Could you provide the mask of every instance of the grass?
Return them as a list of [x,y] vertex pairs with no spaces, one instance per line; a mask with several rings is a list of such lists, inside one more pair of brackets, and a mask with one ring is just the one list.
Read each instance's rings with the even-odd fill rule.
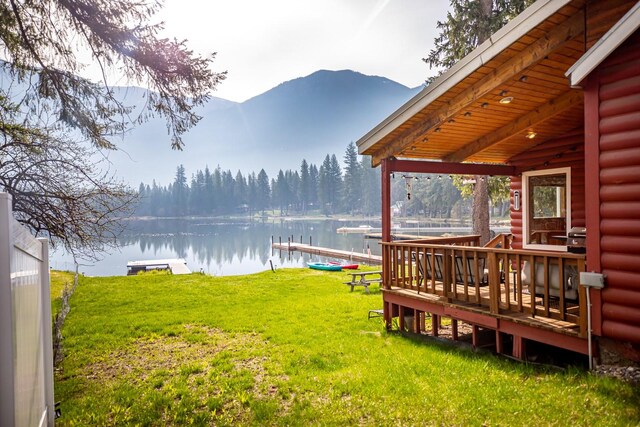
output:
[[128,277],[82,278],[72,300],[72,308],[64,328],[66,356],[62,370],[56,374],[56,400],[62,401],[62,414],[57,425],[507,425],[637,425],[640,421],[640,395],[631,385],[578,370],[560,371],[525,365],[483,353],[477,353],[385,331],[380,318],[367,320],[367,310],[381,308],[381,296],[375,287],[369,296],[358,288],[352,294],[343,283],[347,275],[301,269],[284,269],[252,275],[230,277],[146,275]]

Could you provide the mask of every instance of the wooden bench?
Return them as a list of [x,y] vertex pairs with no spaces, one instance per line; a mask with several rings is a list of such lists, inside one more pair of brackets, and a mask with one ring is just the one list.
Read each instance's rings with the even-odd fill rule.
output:
[[[343,283],[351,287],[351,292],[353,292],[355,286],[362,286],[365,288],[365,292],[369,294],[369,285],[373,283],[382,283],[382,271],[360,271],[358,272],[351,272],[350,274],[352,277],[349,282],[345,282]],[[372,275],[378,275],[378,278],[368,278]]]

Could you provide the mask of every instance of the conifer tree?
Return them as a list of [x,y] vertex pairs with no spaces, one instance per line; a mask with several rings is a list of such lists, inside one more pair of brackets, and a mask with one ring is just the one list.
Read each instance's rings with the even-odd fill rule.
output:
[[[534,0],[450,0],[451,10],[447,15],[447,19],[437,24],[440,34],[434,41],[435,46],[423,60],[431,67],[440,67],[449,68],[481,44],[511,19],[523,11]],[[472,223],[473,233],[481,235],[481,244],[485,244],[489,239],[489,190],[488,177],[482,176],[476,176],[473,190],[472,217]]]
[[363,187],[362,176],[362,170],[360,162],[358,160],[358,155],[355,143],[351,142],[347,147],[344,158],[345,165],[345,169],[343,187],[343,205],[346,211],[351,213],[362,210],[362,191]]

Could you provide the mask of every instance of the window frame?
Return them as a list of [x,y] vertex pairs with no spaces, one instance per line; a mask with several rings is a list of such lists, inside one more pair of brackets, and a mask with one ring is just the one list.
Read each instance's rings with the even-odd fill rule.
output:
[[528,242],[530,234],[529,223],[529,207],[531,203],[529,199],[529,178],[537,176],[565,174],[566,180],[566,219],[565,217],[566,226],[565,235],[571,228],[571,167],[558,168],[524,172],[522,172],[522,247],[525,249],[553,251],[567,252],[567,245],[532,244]]

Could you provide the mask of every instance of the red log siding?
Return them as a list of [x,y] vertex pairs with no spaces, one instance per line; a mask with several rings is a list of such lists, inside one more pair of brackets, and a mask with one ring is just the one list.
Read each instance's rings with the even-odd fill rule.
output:
[[[585,209],[584,136],[581,132],[545,142],[526,152],[511,159],[510,164],[516,166],[523,172],[535,170],[552,169],[571,166],[571,226],[585,227]],[[522,176],[513,176],[511,180],[510,192],[511,200],[511,232],[513,236],[512,248],[521,249],[523,244],[522,227],[522,208],[518,211],[514,211],[513,196],[514,191],[520,191],[522,201]]]
[[587,50],[591,47],[638,1],[636,0],[609,0],[605,1],[597,0],[589,0],[586,5],[586,27],[587,29],[585,39]]
[[634,36],[617,49],[599,68],[597,73],[598,105],[588,104],[585,108],[597,108],[599,118],[600,212],[600,260],[602,272],[607,278],[606,288],[602,292],[602,335],[617,340],[640,343],[640,35],[637,31]]

